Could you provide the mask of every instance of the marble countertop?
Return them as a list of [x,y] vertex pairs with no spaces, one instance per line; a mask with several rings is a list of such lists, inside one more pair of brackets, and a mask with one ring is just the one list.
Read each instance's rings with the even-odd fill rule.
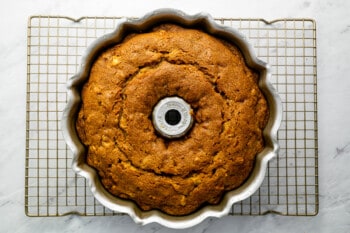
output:
[[[139,0],[120,3],[111,0],[105,1],[88,1],[68,0],[54,1],[29,0],[25,1],[2,1],[0,9],[0,29],[1,33],[0,48],[0,77],[1,81],[0,102],[0,213],[1,219],[0,232],[164,232],[350,232],[350,168],[350,109],[349,105],[350,95],[350,42],[350,2],[345,0],[332,1],[328,0],[307,0],[285,1],[272,0],[262,1],[243,1],[239,4],[225,0],[209,1],[164,0],[144,1]],[[268,20],[279,18],[314,18],[317,24],[317,51],[319,158],[319,215],[312,217],[297,217],[272,215],[260,216],[230,216],[219,219],[208,219],[196,226],[185,230],[175,230],[152,224],[143,227],[135,224],[128,216],[100,217],[81,217],[73,215],[62,217],[27,217],[24,212],[25,140],[26,92],[26,38],[28,17],[32,15],[64,15],[77,18],[81,16],[140,16],[152,10],[165,7],[176,8],[189,13],[207,12],[216,17],[253,18],[264,18]]]

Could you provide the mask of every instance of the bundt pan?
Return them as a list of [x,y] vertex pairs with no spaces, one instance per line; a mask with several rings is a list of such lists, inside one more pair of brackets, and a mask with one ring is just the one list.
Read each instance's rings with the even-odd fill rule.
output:
[[[86,178],[94,196],[100,203],[111,210],[127,214],[137,223],[144,225],[150,223],[155,222],[171,228],[185,228],[193,226],[199,223],[208,217],[221,217],[227,215],[230,211],[233,204],[245,199],[252,195],[260,186],[264,178],[268,162],[277,155],[278,148],[277,137],[277,131],[281,122],[282,114],[281,100],[269,81],[270,75],[270,68],[266,63],[258,59],[254,53],[253,48],[241,34],[236,30],[232,28],[217,24],[211,16],[207,14],[201,13],[194,15],[188,15],[180,11],[169,9],[160,9],[152,12],[137,20],[131,20],[123,19],[112,33],[103,36],[95,41],[87,50],[82,59],[80,71],[68,81],[68,102],[63,114],[62,124],[62,128],[65,140],[73,153],[72,167],[76,173]],[[207,205],[202,207],[195,212],[185,216],[172,216],[157,210],[145,211],[141,210],[133,201],[125,200],[111,195],[102,185],[96,170],[89,166],[86,162],[86,151],[77,134],[75,127],[75,123],[81,102],[80,90],[82,85],[87,81],[91,67],[98,54],[106,48],[122,41],[124,37],[130,33],[144,31],[160,23],[172,23],[191,28],[200,28],[205,32],[214,36],[222,38],[236,45],[241,51],[249,67],[258,71],[260,75],[259,82],[259,86],[266,98],[268,103],[270,114],[269,120],[264,132],[265,147],[263,151],[257,155],[254,167],[252,173],[243,185],[231,191],[225,193],[220,203],[216,205]]]

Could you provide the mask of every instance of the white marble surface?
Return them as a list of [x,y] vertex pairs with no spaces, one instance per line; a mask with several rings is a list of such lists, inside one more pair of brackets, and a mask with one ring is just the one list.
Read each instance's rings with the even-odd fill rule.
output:
[[183,232],[350,232],[350,109],[349,105],[350,95],[350,1],[342,0],[334,1],[320,0],[316,1],[306,0],[285,1],[269,0],[240,1],[240,3],[226,0],[206,1],[168,0],[138,1],[80,1],[74,0],[46,1],[40,0],[12,1],[0,0],[0,30],[1,34],[0,45],[0,157],[0,232],[168,232],[180,232],[153,224],[142,227],[134,224],[129,217],[84,217],[72,216],[52,218],[29,218],[24,215],[24,175],[25,153],[25,115],[26,83],[26,34],[27,20],[30,15],[44,14],[49,15],[65,15],[75,17],[86,16],[140,16],[147,12],[157,8],[166,7],[176,8],[191,13],[206,11],[217,17],[240,17],[273,19],[289,17],[293,18],[300,17],[314,18],[317,23],[318,89],[319,147],[319,175],[320,207],[319,214],[314,217],[287,217],[272,215],[253,217],[227,217],[220,219],[208,219],[198,226],[182,231]]

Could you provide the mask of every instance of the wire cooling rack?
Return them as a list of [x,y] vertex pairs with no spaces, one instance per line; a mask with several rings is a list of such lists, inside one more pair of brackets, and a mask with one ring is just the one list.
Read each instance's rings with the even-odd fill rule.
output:
[[[25,194],[25,213],[29,216],[58,216],[73,213],[84,215],[115,215],[120,214],[105,208],[94,199],[84,178],[76,176],[71,169],[72,154],[65,144],[60,128],[62,113],[67,101],[66,88],[67,79],[77,72],[81,56],[87,47],[95,38],[112,31],[122,17],[84,17],[79,19],[57,16],[34,16],[29,19],[28,25],[26,139]],[[284,19],[267,22],[261,19],[243,19],[221,18],[216,22],[236,28],[253,44],[259,58],[269,63],[272,67],[272,82],[282,98],[284,111],[282,124],[278,133],[278,140],[281,147],[278,157],[270,162],[266,176],[260,189],[248,199],[233,205],[230,215],[260,215],[268,213],[275,213],[283,215],[316,215],[318,211],[318,144],[317,114],[316,27],[314,20],[304,19]]]

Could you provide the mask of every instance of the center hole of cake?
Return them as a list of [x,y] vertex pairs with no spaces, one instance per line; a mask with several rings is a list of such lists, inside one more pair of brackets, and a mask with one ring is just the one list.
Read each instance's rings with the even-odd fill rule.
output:
[[165,115],[165,121],[170,125],[177,125],[181,120],[181,115],[179,111],[175,109],[170,109],[172,110],[167,111]]
[[168,138],[179,138],[185,135],[191,128],[193,123],[192,110],[190,105],[185,101],[182,98],[174,96],[175,97],[166,97],[160,100],[156,105],[153,110],[152,115],[152,122],[155,129],[161,136]]

